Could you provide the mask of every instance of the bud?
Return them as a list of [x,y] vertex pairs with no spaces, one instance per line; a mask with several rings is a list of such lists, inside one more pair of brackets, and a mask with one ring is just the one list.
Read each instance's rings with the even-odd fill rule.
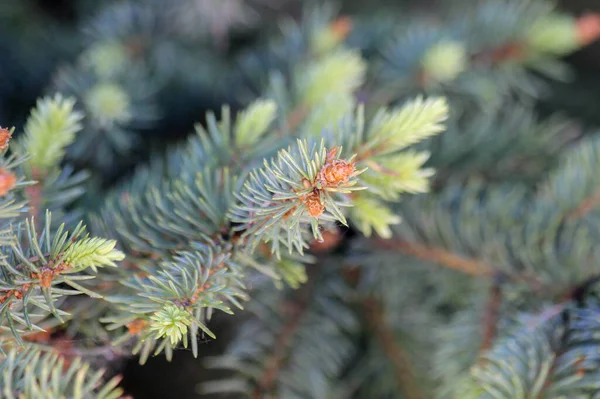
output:
[[8,148],[9,142],[12,136],[12,132],[9,129],[0,127],[0,151],[3,151]]
[[332,22],[326,27],[313,34],[312,47],[315,53],[322,54],[327,52],[333,49],[346,39],[352,28],[352,20],[346,16],[342,16]]
[[320,196],[318,192],[313,192],[304,198],[303,203],[305,204],[310,215],[317,218],[323,214],[325,208],[323,204],[321,203]]
[[323,166],[319,174],[318,178],[323,187],[336,187],[349,181],[349,179],[356,170],[353,162],[348,162],[344,160],[337,159]]
[[10,190],[16,185],[17,179],[16,175],[10,172],[5,169],[0,169],[0,196],[6,196]]
[[41,273],[38,274],[38,280],[40,284],[41,287],[47,288],[51,286],[54,276],[54,271],[50,268],[44,268]]
[[586,14],[577,19],[576,25],[577,33],[578,40],[581,45],[586,45],[596,40],[600,37],[600,14],[594,13],[589,13],[591,14]]
[[136,319],[131,322],[126,324],[126,326],[128,329],[128,333],[131,335],[137,335],[141,333],[147,326],[148,324],[146,320],[140,319]]
[[348,35],[352,29],[352,19],[346,16],[342,16],[333,21],[330,25],[330,30],[333,34],[335,38],[336,38],[340,41],[345,40]]
[[437,82],[443,83],[451,81],[458,77],[467,67],[467,53],[465,47],[462,43],[454,41],[447,41],[438,43],[430,48],[425,54],[422,63],[425,79],[431,79]]

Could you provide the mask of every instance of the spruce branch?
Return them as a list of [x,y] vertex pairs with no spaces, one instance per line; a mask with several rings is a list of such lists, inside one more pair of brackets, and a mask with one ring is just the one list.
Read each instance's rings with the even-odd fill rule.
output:
[[52,97],[45,97],[38,100],[26,123],[24,135],[14,144],[13,149],[16,153],[25,158],[23,165],[23,171],[28,179],[35,180],[25,190],[29,199],[29,216],[38,221],[43,220],[43,212],[48,209],[62,216],[64,208],[83,193],[82,189],[78,186],[88,177],[85,172],[74,173],[70,167],[60,168],[60,164],[63,160],[67,147],[73,143],[77,134],[82,128],[81,122],[83,118],[83,114],[75,110],[75,100],[71,98],[65,98],[61,94],[57,94]]
[[383,310],[374,298],[367,298],[363,304],[363,310],[369,327],[373,332],[382,348],[384,353],[388,356],[393,366],[398,386],[398,390],[406,399],[422,399],[426,397],[415,380],[415,374],[412,368],[411,363],[404,351],[398,344],[391,330],[387,324]]
[[[110,343],[108,343],[90,348],[85,348],[74,346],[61,345],[61,339],[59,338],[55,340],[51,337],[45,344],[50,346],[55,349],[55,350],[59,356],[66,359],[73,358],[80,358],[84,359],[89,358],[100,358],[108,360],[114,360],[126,357],[130,355],[130,352],[120,347],[116,347]],[[28,338],[26,341],[30,341]]]
[[255,399],[263,398],[267,394],[274,392],[278,378],[284,367],[285,362],[289,355],[292,348],[292,343],[295,335],[302,325],[303,318],[309,310],[311,298],[315,289],[315,283],[314,278],[309,278],[307,283],[297,290],[289,301],[287,306],[283,308],[288,310],[285,315],[285,319],[275,337],[274,344],[270,349],[270,353],[264,362],[264,368],[257,379],[256,384],[252,396]]
[[491,283],[486,304],[482,318],[482,341],[480,351],[484,352],[488,350],[492,347],[497,331],[497,326],[501,303],[502,305],[502,276],[496,276]]
[[253,249],[262,241],[270,242],[273,253],[280,257],[280,245],[284,243],[290,253],[294,250],[302,254],[307,245],[305,228],[310,225],[314,237],[320,238],[319,222],[323,221],[347,223],[340,207],[347,206],[342,197],[361,188],[356,178],[362,171],[357,171],[352,158],[347,160],[341,159],[339,148],[326,149],[323,140],[318,145],[298,140],[297,145],[279,152],[277,158],[265,163],[263,168],[251,173],[242,190],[237,196],[239,203],[232,209],[230,220],[241,225],[235,229],[243,232],[243,237],[248,240],[248,244]]
[[25,329],[41,331],[37,323],[43,321],[50,312],[60,321],[69,314],[56,308],[56,304],[66,295],[84,294],[97,297],[99,296],[77,282],[95,277],[81,274],[87,268],[94,270],[99,267],[108,266],[115,266],[114,261],[123,259],[123,254],[114,249],[115,242],[97,238],[89,239],[85,232],[85,226],[81,223],[69,234],[62,224],[55,232],[51,227],[51,216],[48,211],[42,232],[38,233],[33,220],[28,218],[23,225],[17,225],[15,230],[16,240],[1,248],[4,255],[1,261],[2,271],[0,276],[1,308],[2,323],[18,342],[22,343],[20,335],[24,333]]
[[600,192],[596,191],[582,200],[577,207],[572,210],[567,214],[566,219],[572,221],[584,218],[588,213],[597,207],[600,203]]
[[388,239],[392,237],[392,231],[390,226],[401,223],[401,218],[395,214],[391,209],[378,199],[373,197],[368,194],[358,194],[353,197],[353,207],[350,211],[350,217],[355,226],[367,237],[371,237],[373,230],[383,239]]
[[557,296],[561,304],[568,303],[574,301],[577,303],[582,303],[584,299],[594,287],[594,286],[600,282],[600,274],[596,274],[591,276],[583,281],[580,282],[569,288],[563,293]]
[[568,306],[558,313],[550,308],[549,316],[526,315],[519,326],[506,336],[502,337],[472,370],[473,383],[484,392],[499,398],[506,399],[522,396],[536,398],[545,398],[567,396],[591,397],[598,392],[598,365],[595,353],[598,348],[597,343],[589,339],[589,333],[598,330],[598,310],[595,306],[580,308]]
[[445,99],[436,97],[430,98],[417,97],[397,109],[390,110],[382,109],[375,115],[368,131],[365,143],[361,147],[357,157],[359,161],[400,151],[411,145],[424,140],[441,132],[445,129],[443,122],[447,120],[449,112],[448,105]]
[[190,342],[193,355],[198,356],[198,334],[202,333],[214,338],[215,336],[206,324],[216,310],[231,314],[230,304],[241,309],[242,305],[240,301],[246,298],[243,276],[239,266],[231,259],[231,251],[215,245],[196,244],[193,251],[178,252],[172,259],[158,264],[140,265],[138,272],[122,282],[129,290],[125,293],[107,297],[110,302],[114,303],[118,311],[102,319],[110,331],[127,327],[114,341],[116,345],[134,338],[135,342],[133,353],[140,354],[140,363],[145,363],[152,350],[156,355],[164,350],[169,360],[173,350],[181,341],[186,348]]
[[[38,220],[39,213],[42,208],[42,202],[43,190],[41,185],[39,182],[35,182],[35,183],[25,189],[26,192],[29,197],[29,207],[28,213],[29,217],[34,218],[34,220]],[[37,178],[34,175],[33,178]]]
[[476,259],[465,258],[441,248],[430,248],[417,243],[400,240],[386,240],[376,239],[375,245],[386,250],[399,251],[406,254],[429,262],[433,262],[449,268],[455,270],[474,276],[489,277],[495,274],[494,268]]
[[296,82],[299,92],[300,103],[312,108],[320,104],[332,93],[351,93],[363,83],[366,70],[366,65],[359,53],[355,50],[342,49],[326,55],[316,61],[303,66],[299,70]]
[[81,113],[74,110],[75,100],[71,98],[64,98],[59,93],[52,97],[48,97],[38,100],[36,107],[32,112],[25,127],[25,136],[18,144],[17,149],[24,154],[29,154],[30,157],[27,164],[32,174],[38,177],[45,175],[62,160],[67,146],[73,142],[77,133],[82,128],[81,121],[84,117]]
[[[352,338],[360,331],[360,323],[355,312],[344,306],[346,295],[352,294],[338,274],[328,272],[321,265],[308,268],[309,280],[297,290],[272,290],[270,281],[264,280],[259,290],[255,287],[253,300],[247,305],[253,316],[236,331],[237,338],[231,343],[227,353],[207,360],[206,365],[211,368],[234,371],[224,379],[202,384],[203,393],[222,393],[235,391],[246,395],[262,397],[274,395],[278,397],[298,396],[311,397],[336,396],[340,380],[345,372],[345,364],[357,355]],[[309,384],[305,383],[310,376],[320,375],[325,376]],[[352,387],[346,387],[343,391],[352,392]],[[326,358],[322,357],[323,353],[329,354]],[[321,339],[314,340],[315,335]],[[330,314],[335,308],[335,314]]]
[[249,146],[256,145],[257,141],[264,135],[276,116],[277,107],[274,101],[270,100],[264,100],[255,102],[239,115],[236,121],[234,129],[236,140],[236,144],[243,148]]
[[31,347],[24,350],[11,349],[6,355],[2,355],[3,360],[0,364],[0,391],[6,399],[27,398],[60,398],[65,397],[81,399],[91,397],[99,399],[118,399],[124,392],[117,387],[121,378],[117,376],[103,383],[104,370],[92,372],[89,364],[82,362],[78,357],[68,363],[57,354],[44,352]]

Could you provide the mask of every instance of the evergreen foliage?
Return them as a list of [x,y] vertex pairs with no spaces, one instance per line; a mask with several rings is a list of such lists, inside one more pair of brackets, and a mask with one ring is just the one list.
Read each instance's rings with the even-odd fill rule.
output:
[[[578,124],[564,116],[539,116],[535,104],[551,89],[550,81],[573,76],[563,58],[600,38],[600,16],[569,16],[544,0],[446,1],[435,16],[410,13],[349,18],[326,4],[307,6],[298,20],[287,19],[243,52],[226,50],[235,26],[221,27],[210,17],[263,32],[253,5],[232,0],[229,6],[198,0],[177,0],[168,8],[159,0],[96,5],[97,14],[84,22],[86,42],[68,65],[62,65],[20,129],[0,129],[0,392],[7,398],[119,398],[123,393],[110,361],[136,356],[142,365],[155,355],[173,359],[178,348],[188,349],[206,367],[223,371],[223,377],[204,382],[198,389],[207,394],[235,393],[256,398],[600,398],[598,229],[600,145],[594,132],[577,132]],[[152,149],[151,158],[115,184],[101,181],[151,147],[151,132],[170,126],[179,106],[199,121],[185,141]],[[214,329],[213,316],[224,320],[231,336],[222,354],[204,358],[199,342],[229,335]],[[226,104],[199,115],[193,95],[197,92]]]

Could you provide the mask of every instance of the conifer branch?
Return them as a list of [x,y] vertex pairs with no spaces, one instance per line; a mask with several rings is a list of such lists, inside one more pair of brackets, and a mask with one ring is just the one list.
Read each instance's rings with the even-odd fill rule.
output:
[[[0,317],[9,350],[16,339],[27,347],[45,345],[57,352],[48,357],[16,347],[0,365],[0,391],[11,397],[84,397],[117,399],[116,379],[101,389],[101,373],[93,376],[73,356],[104,357],[125,356],[130,343],[142,364],[150,355],[164,352],[169,360],[180,343],[198,357],[198,334],[215,337],[207,326],[214,311],[229,313],[250,295],[259,297],[256,322],[239,337],[222,363],[239,371],[238,382],[225,381],[220,388],[240,390],[257,398],[267,396],[344,397],[373,388],[374,397],[425,398],[416,371],[422,358],[403,349],[390,304],[422,291],[417,284],[438,284],[436,273],[411,273],[405,286],[384,278],[406,278],[407,269],[379,278],[377,268],[362,276],[353,270],[347,273],[351,288],[334,272],[307,279],[303,250],[326,229],[347,219],[365,236],[392,237],[391,224],[401,223],[392,206],[406,195],[430,191],[431,165],[443,170],[442,184],[475,176],[497,178],[487,168],[500,168],[506,176],[523,160],[546,154],[552,135],[517,134],[525,139],[514,140],[490,117],[489,108],[504,108],[506,101],[540,93],[538,80],[527,68],[558,77],[568,71],[559,59],[600,36],[600,17],[593,14],[579,20],[554,10],[545,0],[485,0],[459,14],[419,29],[415,26],[389,29],[377,20],[374,31],[360,23],[357,38],[342,44],[353,25],[346,17],[328,25],[320,9],[311,10],[299,24],[288,24],[282,43],[260,49],[259,59],[237,64],[257,70],[259,76],[244,73],[244,81],[223,76],[228,68],[219,68],[217,81],[253,90],[266,80],[263,71],[279,69],[266,96],[233,118],[225,106],[220,121],[212,112],[190,141],[152,165],[115,190],[122,198],[105,204],[100,228],[120,243],[88,236],[79,225],[71,235],[38,218],[48,208],[67,226],[79,219],[70,205],[83,191],[83,174],[62,166],[66,157],[111,167],[136,148],[135,136],[155,117],[154,89],[170,83],[199,89],[206,77],[181,50],[204,45],[203,41],[177,43],[184,32],[156,5],[120,4],[86,26],[95,41],[71,70],[60,73],[56,82],[79,100],[57,96],[40,100],[14,150],[24,161],[0,168],[1,226]],[[590,288],[600,277],[586,266],[594,264],[594,226],[568,222],[541,235],[549,216],[561,219],[577,204],[556,207],[549,200],[541,213],[518,193],[513,203],[479,189],[471,202],[456,192],[424,219],[419,197],[410,221],[435,224],[432,229],[408,228],[434,237],[418,239],[375,240],[373,262],[437,264],[470,276],[490,278],[486,310],[449,340],[469,353],[443,365],[450,373],[465,371],[460,362],[496,355],[482,381],[495,389],[489,395],[500,398],[555,396],[567,397],[596,391],[598,376],[581,377],[585,372],[598,370],[594,337],[599,337],[598,309],[593,309],[571,337],[581,345],[570,353],[562,327],[578,321],[574,317],[551,326],[562,346],[555,348],[553,339],[524,340],[518,345],[498,338],[504,301],[522,299],[523,308],[541,299],[559,302],[552,313],[585,307]],[[419,301],[414,327],[436,327],[441,306],[468,307],[462,287],[443,287]],[[368,112],[356,100],[356,91],[375,76],[371,90],[393,106],[420,91],[442,97],[412,100],[401,107]],[[298,292],[269,292],[245,273],[250,267]],[[99,334],[98,320],[108,324],[97,347],[77,348],[70,337]],[[569,220],[585,217],[600,201],[600,194],[592,194],[570,213]],[[360,318],[370,327],[369,352],[362,358],[355,338],[364,331]],[[381,367],[380,351],[384,353],[385,376],[373,387],[355,374],[370,375]],[[89,286],[106,294],[106,303],[66,298],[66,294],[96,296]],[[98,266],[115,266],[127,253],[131,267],[96,274]],[[449,109],[446,96],[452,106],[453,134],[432,138],[445,129]],[[17,179],[19,164],[26,180],[38,180],[22,194],[11,190],[31,184]],[[464,125],[472,112],[483,114],[475,128]],[[0,152],[13,132],[0,127]],[[165,55],[182,61],[173,69],[162,60]],[[58,322],[72,311],[64,336]],[[192,0],[176,0],[185,14]],[[16,217],[29,210],[31,219],[21,223]],[[355,295],[365,287],[378,296]],[[78,281],[101,277],[93,286]],[[184,75],[189,61],[194,79]],[[470,335],[482,336],[481,348]],[[573,371],[561,382],[559,372]],[[498,265],[485,255],[490,248]],[[272,309],[287,299],[284,309]],[[228,98],[242,98],[223,90]],[[33,332],[44,333],[43,343]]]
[[568,340],[569,338],[569,323],[570,315],[563,310],[561,319],[561,323],[565,325],[562,330],[557,330],[560,332],[558,337],[556,337],[558,347],[554,349],[554,355],[550,364],[549,371],[545,377],[539,393],[536,397],[536,399],[543,399],[548,390],[551,386],[554,378],[556,375],[556,371],[559,366],[562,355],[568,350],[569,346]]
[[384,249],[398,251],[417,258],[423,260],[436,263],[446,267],[450,269],[455,270],[474,276],[493,276],[495,272],[490,266],[476,259],[466,258],[455,254],[441,248],[429,247],[416,243],[397,239],[391,240],[386,240],[378,239],[374,241],[376,246]]
[[502,292],[501,287],[502,281],[502,276],[497,276],[490,287],[489,293],[482,320],[482,340],[480,352],[484,352],[488,350],[492,347],[497,331],[497,325],[500,308],[502,300]]
[[415,379],[415,374],[411,367],[411,363],[407,356],[397,342],[385,319],[382,308],[374,298],[367,298],[363,304],[364,313],[370,328],[373,332],[382,348],[384,353],[388,356],[393,366],[398,385],[398,389],[406,399],[423,399],[426,397],[419,387],[418,383]]
[[315,280],[313,276],[309,281],[296,292],[293,300],[289,302],[290,308],[289,315],[275,341],[272,353],[265,362],[266,368],[258,379],[257,385],[253,392],[252,398],[256,399],[262,399],[265,393],[273,392],[278,376],[289,353],[293,338],[300,327],[303,317],[308,310],[310,300],[314,287]]
[[26,192],[29,196],[29,209],[28,213],[30,218],[34,218],[36,224],[36,228],[40,228],[39,222],[42,220],[38,217],[41,209],[42,199],[42,187],[40,182],[36,182],[25,189]]
[[590,277],[571,288],[567,289],[563,294],[558,296],[558,299],[563,303],[571,301],[581,302],[585,296],[594,285],[600,282],[600,274],[597,274]]
[[578,220],[583,218],[591,211],[599,205],[600,205],[600,191],[596,191],[583,199],[579,204],[579,205],[572,210],[567,214],[566,219],[571,221]]
[[484,51],[477,53],[472,56],[472,62],[476,64],[483,62],[489,62],[495,66],[501,65],[502,63],[513,60],[518,60],[524,57],[526,49],[523,44],[516,42],[509,42],[493,49]]
[[99,346],[95,346],[92,348],[83,348],[72,346],[67,348],[63,347],[57,348],[58,354],[63,357],[79,357],[83,358],[90,357],[101,357],[107,360],[113,360],[119,358],[125,357],[130,355],[130,351],[124,349],[110,343]]

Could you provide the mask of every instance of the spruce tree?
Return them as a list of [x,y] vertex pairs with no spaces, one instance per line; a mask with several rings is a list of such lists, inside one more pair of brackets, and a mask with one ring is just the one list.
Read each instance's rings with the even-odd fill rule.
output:
[[[345,14],[328,2],[305,3],[296,18],[277,13],[277,28],[270,24],[273,2],[179,0],[169,1],[78,2],[81,27],[57,30],[57,42],[70,45],[76,30],[80,52],[67,55],[22,124],[0,130],[0,391],[5,398],[124,398],[117,362],[135,357],[142,365],[155,355],[173,359],[182,349],[198,357],[198,367],[221,371],[196,387],[200,396],[267,398],[600,398],[600,330],[598,224],[600,143],[595,132],[569,116],[541,114],[539,102],[551,96],[555,81],[568,82],[575,75],[563,59],[600,38],[600,14],[569,15],[545,0],[443,1],[430,10],[413,10],[408,4],[371,6],[368,13]],[[34,6],[27,2],[3,6],[7,23],[26,17]],[[166,144],[165,130],[177,133],[191,114],[197,122],[187,138]],[[223,353],[206,357],[201,348],[224,338]],[[240,50],[234,46],[238,32],[256,39]],[[23,48],[40,46],[38,33],[23,39]],[[22,28],[4,24],[14,37]]]

